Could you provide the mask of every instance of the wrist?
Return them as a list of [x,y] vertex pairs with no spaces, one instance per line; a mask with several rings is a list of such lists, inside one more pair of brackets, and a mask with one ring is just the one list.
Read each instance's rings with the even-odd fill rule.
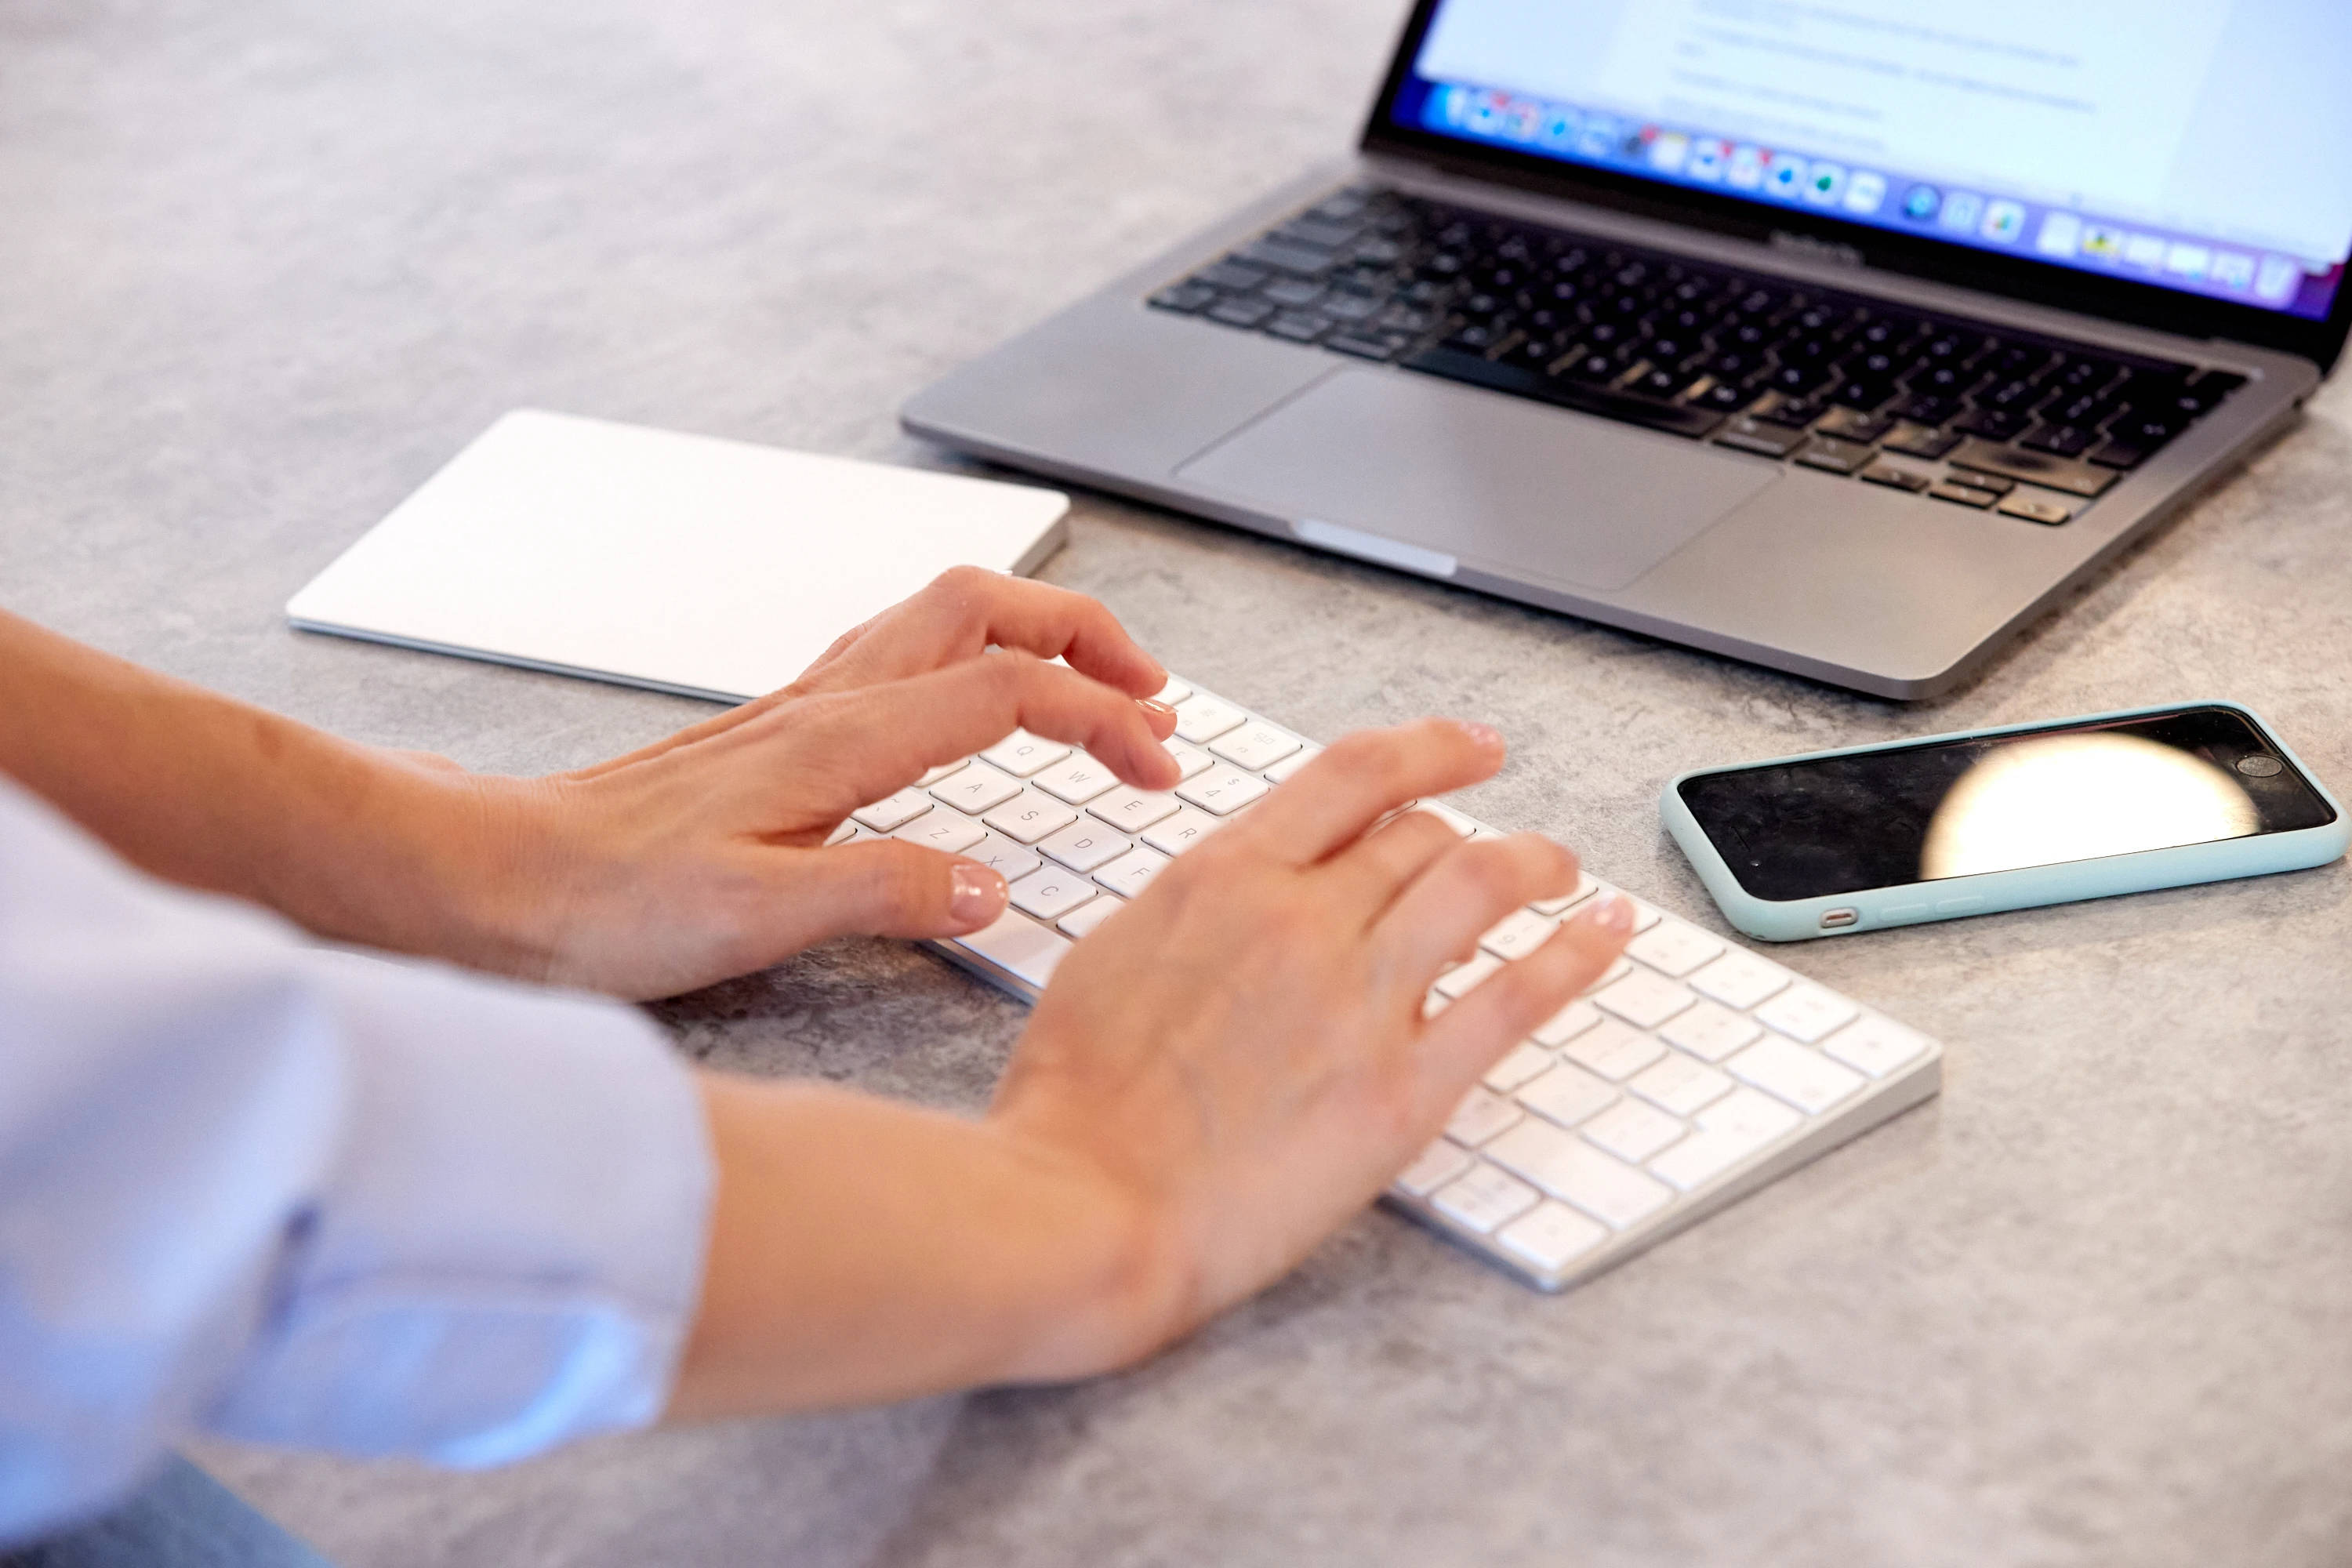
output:
[[1197,1324],[1200,1288],[1181,1226],[1167,1199],[1045,1134],[994,1117],[984,1124],[1033,1181],[1041,1195],[1033,1207],[1056,1235],[1064,1261],[1047,1300],[1038,1303],[1035,1334],[1011,1348],[1004,1381],[1059,1381],[1099,1374],[1139,1363]]

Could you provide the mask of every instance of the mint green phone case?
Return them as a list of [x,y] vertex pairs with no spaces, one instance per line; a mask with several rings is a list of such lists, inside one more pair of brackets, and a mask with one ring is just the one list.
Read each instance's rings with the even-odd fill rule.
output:
[[[1738,931],[1766,941],[1790,942],[2318,867],[2345,857],[2352,828],[2339,803],[2265,721],[2244,705],[2220,700],[2159,705],[2058,721],[1968,731],[1684,772],[1669,782],[1660,802],[1665,826],[1727,918]],[[1790,901],[1765,900],[1747,892],[1683,800],[1680,787],[1690,778],[1945,742],[2025,733],[2080,723],[2098,723],[2208,707],[2229,710],[2248,719],[2326,803],[2334,818],[2322,826]]]

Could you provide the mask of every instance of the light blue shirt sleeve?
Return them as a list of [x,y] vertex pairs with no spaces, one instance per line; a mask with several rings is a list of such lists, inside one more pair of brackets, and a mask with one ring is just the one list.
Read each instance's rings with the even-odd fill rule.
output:
[[706,1126],[689,1074],[649,1020],[611,1001],[509,984],[452,969],[323,949],[257,910],[173,888],[136,872],[42,804],[0,779],[0,1542],[22,1539],[95,1511],[130,1490],[177,1439],[199,1432],[361,1455],[404,1454],[454,1466],[497,1465],[580,1436],[646,1424],[662,1410],[696,1304],[715,1177]]

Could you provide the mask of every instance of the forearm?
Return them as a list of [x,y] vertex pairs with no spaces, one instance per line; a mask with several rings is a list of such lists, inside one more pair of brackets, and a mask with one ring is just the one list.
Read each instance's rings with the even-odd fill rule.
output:
[[720,1175],[702,1303],[669,1415],[691,1419],[874,1402],[989,1384],[1075,1377],[1124,1364],[1154,1349],[1176,1321],[1183,1287],[1134,1200],[1093,1171],[998,1128],[828,1089],[706,1076],[703,1089]]
[[0,705],[0,769],[45,797],[137,866],[184,886],[232,894],[275,909],[320,935],[396,950],[450,956],[495,947],[487,913],[466,889],[488,885],[461,863],[497,837],[470,830],[488,806],[464,778],[352,742],[141,668],[0,613],[0,665],[7,697]]

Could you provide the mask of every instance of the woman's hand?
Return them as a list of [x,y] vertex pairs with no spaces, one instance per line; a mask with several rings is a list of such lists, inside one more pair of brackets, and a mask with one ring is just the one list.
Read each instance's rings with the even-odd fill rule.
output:
[[360,745],[142,668],[0,613],[0,770],[45,796],[130,860],[167,879],[264,904],[324,937],[636,997],[667,994],[755,969],[837,933],[952,936],[990,922],[1006,901],[1002,878],[972,863],[897,841],[823,848],[846,815],[1021,727],[1088,748],[1133,785],[1169,787],[1177,770],[1160,745],[1176,721],[1151,699],[1166,677],[1098,603],[1063,589],[961,569],[843,638],[789,688],[603,766],[543,780],[474,775],[440,758]]
[[1486,778],[1503,761],[1503,741],[1491,728],[1434,720],[1344,738],[1247,815],[1179,858],[1145,894],[1097,929],[1063,962],[1017,1049],[992,1114],[999,1127],[1084,1162],[1133,1198],[1157,1257],[1139,1350],[1149,1349],[1274,1280],[1384,1185],[1438,1131],[1468,1088],[1507,1049],[1600,974],[1630,935],[1632,908],[1618,898],[1591,909],[1432,1020],[1423,1018],[1423,995],[1449,961],[1468,958],[1482,933],[1522,905],[1570,891],[1580,873],[1570,852],[1538,835],[1467,842],[1433,815],[1397,807]]
[[1007,902],[1003,877],[973,861],[895,840],[822,847],[849,813],[913,783],[931,768],[991,746],[1016,728],[1086,748],[1138,787],[1171,788],[1177,767],[1160,745],[1175,726],[1174,711],[1150,700],[1168,679],[1097,602],[1064,589],[961,568],[840,640],[793,685],[613,763],[546,780],[462,779],[480,805],[485,887],[498,910],[481,924],[506,936],[469,957],[485,965],[633,997],[666,995],[765,966],[814,942],[848,932],[920,938],[957,935],[990,924]]
[[1433,816],[1395,807],[1488,776],[1502,761],[1500,740],[1484,727],[1430,721],[1345,738],[1246,814],[1186,854],[1065,958],[1019,1045],[989,1118],[978,1122],[818,1086],[705,1075],[705,1095],[721,1172],[699,1316],[671,1410],[677,1419],[866,1402],[982,1384],[1080,1376],[1131,1363],[1281,1275],[1372,1196],[1431,1140],[1479,1075],[1604,970],[1627,941],[1633,910],[1622,899],[1588,910],[1433,1020],[1422,1017],[1423,996],[1442,968],[1511,910],[1575,885],[1575,858],[1537,836],[1465,843]]

